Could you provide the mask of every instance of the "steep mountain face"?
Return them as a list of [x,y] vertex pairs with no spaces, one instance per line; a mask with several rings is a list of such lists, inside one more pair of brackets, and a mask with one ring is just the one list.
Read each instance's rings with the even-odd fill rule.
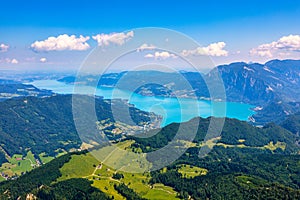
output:
[[273,60],[263,64],[249,64],[242,62],[219,66],[206,75],[209,77],[214,73],[218,73],[219,72],[223,80],[226,93],[227,101],[234,101],[248,103],[257,106],[255,115],[251,119],[251,123],[258,125],[263,125],[269,122],[279,123],[286,119],[287,116],[300,111],[300,106],[299,102],[300,96],[300,60]]
[[208,76],[219,71],[222,77],[226,91],[228,101],[239,101],[254,104],[265,104],[275,100],[288,102],[293,101],[297,101],[300,97],[300,61],[294,60],[285,60],[281,61],[277,60],[266,62],[264,65],[255,63],[253,64],[248,64],[243,62],[226,65],[222,65],[211,71]]
[[293,102],[275,101],[271,101],[271,102],[262,107],[259,107],[255,114],[252,117],[252,123],[256,125],[263,125],[267,123],[272,122],[279,124],[285,120],[291,115],[292,115],[297,112],[300,112],[300,102]]

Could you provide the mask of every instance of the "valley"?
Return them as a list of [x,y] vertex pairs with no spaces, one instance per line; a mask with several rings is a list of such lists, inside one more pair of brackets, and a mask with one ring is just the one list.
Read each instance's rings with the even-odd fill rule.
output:
[[[109,74],[96,93],[95,100],[96,117],[92,127],[85,127],[86,135],[78,134],[73,116],[74,106],[71,101],[74,96],[82,102],[79,111],[85,109],[84,105],[91,101],[89,83],[80,84],[78,94],[73,93],[72,78],[68,77],[61,80],[35,80],[29,84],[13,86],[17,88],[30,87],[32,83],[37,90],[51,92],[39,95],[27,93],[14,97],[15,90],[10,90],[6,100],[0,102],[0,140],[1,144],[0,153],[1,162],[0,198],[18,198],[37,197],[42,199],[49,198],[59,198],[68,194],[70,199],[76,196],[106,199],[201,199],[208,197],[215,199],[220,197],[243,199],[263,198],[269,196],[279,199],[286,195],[291,199],[297,199],[300,195],[300,181],[298,177],[300,167],[299,124],[298,103],[285,99],[278,102],[271,98],[260,102],[253,100],[240,100],[252,104],[226,102],[227,111],[224,126],[220,133],[206,136],[211,120],[223,116],[215,112],[212,116],[204,110],[211,110],[210,100],[203,96],[199,96],[200,114],[189,109],[189,105],[196,100],[179,95],[182,91],[174,92],[180,96],[179,100],[163,89],[152,84],[133,93],[119,88],[115,91],[110,87],[126,73]],[[182,152],[174,162],[160,169],[155,168],[161,165],[162,159],[168,159],[169,155],[151,154],[167,146],[176,154]],[[157,72],[148,72],[142,76],[171,77],[163,79],[168,84],[174,79],[173,75]],[[200,78],[190,72],[183,75],[196,87],[203,87],[192,80]],[[130,77],[138,81],[143,73],[133,72]],[[252,73],[251,67],[242,67],[243,73]],[[37,182],[38,173],[50,173]],[[232,69],[240,69],[244,64],[233,64]],[[156,109],[152,106],[159,102],[165,102]],[[227,90],[228,100],[235,96]],[[131,121],[126,118],[127,110],[129,110]],[[5,83],[6,88],[15,82]],[[119,111],[116,118],[113,109]],[[193,138],[188,138],[193,135],[193,130],[197,130]],[[94,80],[91,78],[83,77],[83,80]],[[175,114],[183,111],[182,117]],[[179,101],[182,107],[176,107]],[[203,157],[198,155],[206,151]],[[218,108],[218,101],[213,104]],[[167,110],[160,112],[162,107]],[[131,95],[131,100],[126,99]],[[249,116],[254,119],[249,121]],[[254,109],[253,105],[259,105]],[[261,90],[256,88],[255,92]]]
[[[232,198],[235,194],[237,198],[253,199],[255,194],[261,197],[273,195],[276,199],[287,195],[292,199],[296,199],[300,194],[300,181],[297,176],[300,168],[300,147],[295,144],[299,138],[294,134],[274,124],[261,128],[257,128],[247,123],[234,119],[227,119],[221,136],[204,141],[204,133],[207,128],[209,119],[202,118],[199,123],[199,128],[195,138],[192,143],[184,140],[175,141],[177,148],[188,147],[187,151],[171,165],[155,171],[148,171],[157,162],[148,157],[147,153],[151,152],[172,142],[179,124],[173,123],[163,128],[157,134],[147,138],[129,136],[114,144],[117,146],[106,146],[86,151],[67,153],[25,174],[17,179],[0,183],[0,196],[4,197],[8,194],[15,196],[39,196],[43,195],[59,197],[61,184],[69,184],[68,188],[64,195],[70,190],[74,191],[71,196],[77,194],[78,190],[72,183],[89,184],[84,187],[92,187],[94,191],[102,191],[106,198],[121,199],[131,198],[138,199],[172,199],[201,198],[208,195],[214,198],[225,197]],[[45,173],[51,169],[51,173],[37,183],[34,177],[39,173]],[[199,158],[198,151],[207,147],[212,151],[205,157]],[[188,132],[189,127],[196,121],[192,120],[182,124],[183,130]],[[144,169],[147,171],[140,173],[132,173],[136,167],[141,170],[141,165],[151,167]],[[27,184],[31,185],[17,189],[16,184]],[[36,190],[34,189],[36,184],[48,185]],[[33,157],[30,153],[23,161],[27,161],[28,156]],[[140,158],[129,155],[135,152],[134,156],[141,156]],[[88,183],[81,182],[84,180],[92,181]],[[14,159],[22,156],[14,155]],[[117,161],[119,165],[113,165]],[[269,193],[264,193],[267,189]]]
[[[81,77],[68,76],[58,80],[71,85],[76,81],[81,84],[89,86],[108,87],[115,87],[137,93],[146,96],[155,96],[185,98],[195,98],[213,100],[219,99],[211,99],[210,92],[208,89],[208,85],[214,86],[218,74],[221,76],[226,94],[226,101],[231,102],[240,102],[252,105],[260,108],[253,114],[252,119],[253,125],[263,125],[271,121],[278,123],[282,121],[289,115],[300,111],[300,105],[298,101],[300,94],[298,89],[300,85],[299,73],[300,73],[300,60],[271,60],[263,64],[255,63],[236,62],[225,65],[221,65],[217,66],[206,74],[201,74],[197,72],[191,72],[169,73],[154,71],[126,71],[119,73],[104,74],[100,77],[92,75]],[[145,84],[144,81],[155,82],[160,84]],[[191,87],[182,88],[187,82]],[[141,87],[137,88],[133,91],[132,85]],[[248,120],[244,116],[243,120]],[[232,116],[237,118],[237,115]],[[225,101],[225,99],[220,100]]]
[[300,0],[274,1],[196,1],[98,1],[64,1],[60,0],[44,1],[31,0],[27,1],[1,1],[0,22],[0,200],[300,200],[300,25]]

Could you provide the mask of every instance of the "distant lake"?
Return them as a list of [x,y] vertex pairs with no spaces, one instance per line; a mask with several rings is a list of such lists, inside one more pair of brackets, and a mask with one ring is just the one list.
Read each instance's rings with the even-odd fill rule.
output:
[[[213,116],[218,117],[224,117],[222,113],[218,113],[218,109],[214,109],[212,112],[212,102],[207,100],[197,100],[185,98],[178,98],[150,96],[144,96],[131,92],[113,88],[107,87],[98,87],[96,91],[94,87],[81,85],[82,86],[76,86],[76,93],[81,94],[95,94],[98,96],[102,96],[106,99],[114,99],[118,98],[123,99],[129,99],[129,103],[134,104],[136,108],[149,112],[153,112],[159,115],[163,116],[163,121],[161,125],[164,126],[169,124],[173,122],[182,122],[187,121],[194,117],[198,116],[205,117]],[[248,117],[256,113],[250,109],[255,106],[247,104],[231,102],[226,102],[226,117],[233,118],[246,121]],[[74,94],[74,85],[68,84],[54,80],[38,80],[33,82],[29,83],[40,89],[44,89],[51,90],[56,93],[63,94]],[[218,103],[213,104],[217,107]]]

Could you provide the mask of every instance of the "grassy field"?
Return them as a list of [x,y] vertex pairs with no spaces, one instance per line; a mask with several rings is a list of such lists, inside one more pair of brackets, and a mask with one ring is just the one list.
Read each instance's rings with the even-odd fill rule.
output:
[[117,170],[126,171],[133,171],[137,173],[147,171],[151,168],[151,164],[146,160],[146,155],[143,153],[133,153],[131,149],[130,150],[130,145],[134,142],[129,140],[127,141],[121,142],[115,145],[107,146],[102,148],[98,150],[95,150],[91,152],[98,160],[100,160],[107,165]]
[[[10,177],[16,175],[20,175],[26,172],[28,172],[35,168],[39,166],[35,158],[34,154],[30,151],[29,150],[25,156],[18,154],[14,154],[10,159],[9,157],[8,162],[2,164],[0,168],[0,173],[4,173],[4,174],[9,176]],[[54,159],[54,157],[46,156],[45,152],[40,154],[35,157],[39,157],[41,161],[44,164],[49,162]],[[66,151],[58,149],[57,152],[58,153],[56,157],[58,157],[64,154],[66,154]],[[3,176],[0,180],[0,182],[4,180]]]
[[272,140],[270,143],[264,146],[264,148],[268,149],[272,151],[277,150],[275,149],[279,148],[283,150],[285,150],[286,146],[286,143],[282,142],[277,141],[279,142],[275,143],[274,145]]
[[43,164],[47,163],[54,159],[54,157],[46,156],[46,154],[45,153],[41,153],[40,155],[39,153],[39,158],[40,158]]
[[0,182],[3,181],[7,180],[1,176],[0,177]]
[[29,171],[37,167],[37,164],[33,154],[30,150],[24,158],[22,155],[17,154],[13,155],[8,161],[10,162],[5,163],[4,162],[0,168],[0,171],[10,176],[16,175],[20,175],[24,172]]
[[215,137],[217,138],[213,138],[201,143],[201,146],[206,146],[211,149],[214,147],[221,138],[222,137]]
[[143,197],[147,199],[163,200],[167,200],[180,199],[176,197],[177,193],[175,192],[174,192],[173,188],[166,186],[162,184],[154,184],[152,189],[148,191],[148,193],[144,196]]
[[97,187],[111,196],[114,196],[115,199],[125,199],[117,193],[114,188],[114,184],[125,183],[128,187],[132,189],[141,196],[148,199],[176,199],[176,192],[171,187],[165,186],[162,184],[156,184],[152,186],[148,183],[151,177],[149,173],[139,173],[117,172],[123,174],[124,178],[120,180],[116,180],[112,178],[113,175],[116,171],[104,165],[101,165],[101,168],[96,170],[93,177],[94,181],[94,186]]
[[234,147],[241,148],[249,148],[264,149],[268,149],[272,151],[277,150],[275,149],[280,149],[285,150],[286,146],[286,143],[282,142],[279,141],[274,144],[273,141],[271,141],[267,144],[263,146],[258,146],[256,147],[244,145],[245,139],[240,139],[237,141],[241,144],[234,145],[222,143],[217,141],[221,139],[221,137],[215,137],[217,138],[213,138],[202,143],[201,146],[208,146],[209,148],[213,148],[215,144],[215,146],[222,146],[226,148],[236,148]]
[[[150,173],[135,173],[123,172],[122,169],[114,169],[107,165],[99,161],[93,157],[94,153],[88,153],[85,155],[73,155],[70,161],[63,166],[60,170],[62,175],[57,181],[65,180],[71,178],[86,178],[93,181],[93,185],[110,196],[121,200],[125,198],[117,192],[114,188],[115,184],[125,183],[128,187],[132,189],[141,196],[145,198],[152,199],[176,199],[177,193],[171,187],[165,186],[161,184],[156,184],[152,186],[149,183],[150,178]],[[124,155],[123,153],[130,152],[130,149],[126,149],[131,145],[131,141],[127,141],[119,144],[117,149],[122,150],[122,154],[120,155],[113,154],[117,152],[109,152],[109,150],[114,150],[109,147],[105,147],[105,149],[96,153],[107,153],[103,155],[104,159],[109,159],[110,155],[112,155],[114,160],[117,161]],[[119,180],[113,178],[114,173],[120,173],[125,177]]]
[[280,149],[285,150],[286,146],[286,143],[282,142],[278,142],[274,144],[273,141],[270,141],[267,145],[255,147],[251,146],[247,146],[244,144],[231,145],[222,143],[219,143],[215,144],[218,146],[222,146],[226,148],[232,148],[236,147],[241,148],[247,148],[264,149],[268,149],[272,151],[277,150],[275,149]]
[[72,178],[83,177],[87,177],[90,175],[92,175],[95,169],[99,164],[99,161],[93,157],[90,153],[86,153],[88,154],[76,155],[72,155],[72,157],[70,161],[63,166],[60,170],[62,174],[62,176],[57,180],[59,181]]
[[120,181],[118,180],[113,179],[112,177],[115,172],[116,171],[112,169],[103,164],[101,164],[94,172],[94,174],[89,175],[89,179],[94,181],[93,185],[98,188],[102,191],[108,194],[110,196],[115,198],[113,199],[125,199],[122,195],[118,194],[118,192],[114,189],[114,185],[120,183]]
[[92,180],[94,181],[93,186],[100,189],[101,191],[105,192],[108,196],[112,197],[117,200],[122,200],[126,199],[126,198],[119,194],[114,188],[114,184],[116,184],[115,182],[109,179],[105,179],[101,178],[100,180]]
[[180,165],[178,169],[178,172],[181,173],[182,176],[186,178],[194,178],[195,176],[206,175],[208,171],[207,169],[198,167],[185,164],[181,165]]

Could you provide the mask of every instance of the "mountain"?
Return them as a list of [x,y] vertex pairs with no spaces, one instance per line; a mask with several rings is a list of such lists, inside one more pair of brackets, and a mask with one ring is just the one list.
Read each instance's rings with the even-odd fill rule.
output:
[[[224,128],[220,137],[211,138],[207,141],[203,140],[210,118],[204,119],[196,119],[181,124],[173,123],[159,130],[157,134],[147,138],[131,136],[122,141],[118,141],[118,147],[130,152],[139,149],[145,152],[155,151],[169,143],[173,140],[180,125],[188,136],[192,126],[198,125],[199,129],[192,143],[181,142],[185,145],[189,145],[187,151],[176,161],[162,169],[150,172],[138,173],[123,172],[119,169],[114,169],[93,157],[93,154],[86,151],[76,152],[62,156],[14,180],[7,181],[0,183],[0,198],[24,199],[28,197],[37,197],[37,199],[57,199],[66,194],[69,198],[86,199],[92,199],[96,196],[105,199],[157,199],[161,197],[165,199],[299,199],[300,195],[299,162],[300,164],[299,147],[295,143],[298,137],[294,134],[274,124],[270,124],[262,128],[253,127],[247,123],[232,119],[226,119]],[[213,149],[206,157],[198,157],[199,150],[206,147]],[[118,158],[122,161],[122,156],[115,154],[110,154],[114,161]],[[209,147],[215,138],[216,142],[215,147]],[[146,159],[152,163],[151,156],[146,155]],[[135,164],[134,160],[131,164]]]
[[254,109],[256,109],[256,113],[252,116],[252,121],[251,123],[255,125],[263,125],[267,123],[272,122],[279,124],[286,120],[289,116],[294,114],[295,113],[300,112],[300,102],[292,102],[276,101],[272,101],[270,102],[264,106],[258,107]]
[[300,130],[300,112],[297,113],[292,115],[289,115],[283,122],[282,121],[280,125],[284,128],[297,135],[298,136],[299,136]]
[[37,88],[32,85],[27,84],[23,84],[15,81],[2,79],[0,81],[0,101],[3,101],[10,98],[17,97],[31,96],[42,97],[49,96],[53,94],[51,91],[47,90],[42,90]]
[[[161,91],[168,89],[174,93],[178,93],[181,97],[180,90],[180,86],[185,80],[192,88],[183,88],[183,90],[194,89],[198,97],[209,97],[209,93],[205,84],[213,84],[213,83],[217,73],[222,77],[226,93],[227,100],[231,101],[249,103],[254,105],[261,104],[265,104],[274,100],[288,102],[296,101],[300,98],[300,93],[298,89],[300,85],[300,60],[273,60],[264,64],[254,63],[249,64],[242,62],[232,63],[228,65],[221,65],[214,68],[207,74],[200,74],[196,72],[190,72],[170,73],[154,71],[133,71],[127,72],[106,74],[102,75],[100,80],[96,83],[98,76],[93,75],[81,77],[78,78],[78,82],[90,85],[94,84],[100,86],[116,86],[125,89],[133,90],[138,88],[131,88],[132,86],[141,86],[145,89],[148,87],[142,84],[149,84],[157,82],[156,90]],[[70,76],[59,80],[60,81],[68,83],[74,83],[75,77]],[[151,95],[170,95],[163,92],[160,94],[156,92]],[[140,89],[135,92],[143,94],[142,90]],[[186,91],[186,95],[188,98],[190,91]]]
[[176,73],[172,73],[156,71],[125,71],[120,73],[112,73],[104,74],[100,77],[96,75],[91,75],[83,76],[75,78],[74,76],[68,76],[58,80],[59,81],[69,84],[74,84],[76,80],[76,82],[80,84],[103,87],[114,87],[125,90],[133,91],[139,94],[146,96],[169,96],[167,97],[191,96],[193,91],[196,90],[198,96],[208,96],[208,91],[203,78],[200,74],[191,72]]
[[[72,95],[55,95],[48,97],[41,98],[33,97],[26,97],[9,99],[0,103],[0,142],[1,146],[0,150],[10,157],[16,154],[21,154],[25,155],[29,150],[36,156],[42,153],[51,156],[55,156],[62,150],[67,151],[80,148],[84,139],[82,135],[80,138],[75,127],[72,111]],[[88,96],[78,95],[82,102],[81,107],[90,101],[95,101],[95,109],[98,121],[94,122],[97,127],[109,138],[113,140],[115,139],[122,138],[123,134],[133,130],[137,131],[144,128],[145,125],[150,123],[151,119],[155,119],[156,116],[152,113],[148,113],[137,109],[133,106],[121,100],[105,100],[99,97],[93,98]],[[126,124],[126,121],[122,121],[122,115],[129,110],[132,119],[135,124]],[[118,115],[120,119],[113,116],[113,112],[111,106],[114,103],[115,109],[119,110]],[[90,139],[92,135],[85,136]],[[85,109],[83,107],[79,109]]]
[[274,100],[287,102],[296,101],[299,99],[300,95],[299,89],[300,83],[300,60],[273,60],[264,64],[252,63],[254,64],[249,64],[241,62],[239,63],[234,63],[227,65],[222,65],[217,67],[208,74],[208,76],[213,73],[219,72],[223,80],[228,100],[231,101],[236,101],[254,104],[254,105],[261,104],[265,104]]
[[93,75],[89,75],[77,77],[73,76],[68,76],[58,79],[58,81],[63,82],[69,84],[74,84],[75,82],[87,85],[94,85],[105,86],[114,87],[123,75],[127,73],[127,71],[123,71],[125,72],[117,73],[111,73],[105,74],[101,76],[100,80],[98,80],[99,78],[99,76]]
[[1,85],[6,84],[12,84],[21,83],[13,80],[5,79],[0,79],[0,83]]
[[[299,107],[295,102],[299,101],[300,95],[300,60],[272,60],[264,64],[239,62],[226,65],[221,65],[216,67],[206,74],[201,74],[194,72],[190,72],[170,73],[154,71],[135,71],[107,74],[102,75],[98,83],[97,80],[98,76],[94,75],[79,77],[77,81],[82,84],[104,86],[115,87],[135,92],[147,96],[157,96],[180,97],[185,98],[194,97],[194,95],[199,98],[209,99],[210,97],[207,85],[211,86],[215,90],[216,78],[219,74],[223,81],[224,87],[226,94],[226,101],[247,103],[257,106],[256,110],[257,114],[253,116],[252,120],[255,125],[264,125],[271,120],[277,123],[283,121],[287,115],[292,114],[298,111]],[[59,80],[68,83],[74,83],[76,77],[67,77]],[[275,105],[280,109],[271,109]]]
[[251,117],[255,125],[262,125],[272,121],[272,122],[279,123],[283,121],[287,116],[300,111],[299,103],[300,95],[300,60],[272,60],[263,65],[261,64],[231,63],[233,64],[219,66],[210,73],[216,73],[217,71],[221,74],[224,84],[227,96],[227,100],[232,101],[238,101],[252,104],[257,106],[256,114]]
[[[190,97],[193,91],[200,97],[208,98],[208,91],[204,83],[214,82],[214,76],[219,72],[223,80],[228,100],[255,104],[257,113],[253,117],[253,124],[262,126],[256,127],[247,122],[226,118],[224,126],[220,135],[216,134],[214,126],[208,126],[211,119],[220,120],[220,118],[196,118],[184,123],[173,123],[163,128],[153,129],[152,118],[159,120],[159,116],[139,110],[122,100],[107,100],[100,97],[77,95],[81,103],[75,110],[85,111],[87,103],[94,101],[96,118],[91,128],[89,122],[84,128],[86,135],[78,135],[73,117],[72,95],[56,95],[37,97],[30,96],[8,99],[0,103],[0,152],[1,172],[0,199],[156,199],[160,197],[167,199],[300,199],[300,165],[299,126],[300,122],[299,83],[299,61],[287,60],[283,61],[275,60],[262,64],[234,63],[217,67],[206,75],[189,72],[179,74],[159,72],[130,72],[106,74],[98,84],[95,76],[80,77],[79,82],[88,85],[97,84],[103,86],[113,86],[134,91],[143,95],[152,95]],[[127,158],[121,153],[107,153],[111,146],[99,143],[97,139],[101,138],[104,133],[117,147],[126,153],[133,152],[143,156],[142,160],[131,159],[130,165],[125,165],[122,161]],[[141,173],[121,172],[128,167],[149,166],[153,169],[180,151],[183,147],[187,149],[177,160],[159,170]],[[98,151],[104,157],[120,164],[117,170],[92,156]],[[22,86],[12,82],[4,82],[7,91],[14,91],[10,85],[16,85],[19,90]],[[172,152],[157,151],[167,145],[174,147]],[[62,81],[72,84],[76,80],[72,77],[65,77]],[[119,115],[114,116],[112,105],[117,109]],[[207,129],[211,129],[213,134],[206,138]],[[128,112],[134,123],[126,121]],[[190,88],[184,87],[185,79],[190,84]],[[205,156],[198,156],[202,151],[209,153]],[[152,130],[144,132],[145,126],[149,126]],[[83,120],[90,121],[89,117],[82,115]],[[190,139],[195,128],[195,138]],[[99,132],[91,134],[95,127]],[[86,148],[92,151],[87,153]],[[131,80],[131,84],[125,83]]]
[[54,182],[61,175],[60,168],[71,159],[71,155],[67,154],[56,159],[46,165],[40,167],[22,176],[16,181],[9,181],[0,183],[1,190],[0,199],[32,199],[36,198],[41,199],[101,199],[105,200],[110,198],[98,189],[91,186],[91,182],[85,179],[71,179],[53,184],[50,183]]
[[[297,144],[300,138],[295,134],[289,131],[284,128],[273,123],[270,123],[261,128],[253,126],[246,122],[234,119],[226,118],[221,134],[208,139],[214,141],[217,146],[234,147],[241,145],[245,148],[254,149],[258,148],[259,149],[270,150],[269,145],[281,144],[285,146],[284,149],[278,146],[273,149],[286,154],[296,154],[300,153],[300,146]],[[157,130],[153,130],[145,133],[145,138],[142,134],[138,136],[140,137],[130,136],[126,138],[135,140],[134,148],[139,148],[144,152],[151,152],[163,147],[169,143],[178,133],[180,125],[180,132],[186,133],[182,137],[187,137],[191,131],[191,127],[198,125],[197,132],[193,141],[194,145],[207,145],[204,141],[209,125],[211,118],[195,118],[189,121],[180,124],[176,123],[171,124],[159,130],[159,132],[154,135],[150,132],[157,132]]]

